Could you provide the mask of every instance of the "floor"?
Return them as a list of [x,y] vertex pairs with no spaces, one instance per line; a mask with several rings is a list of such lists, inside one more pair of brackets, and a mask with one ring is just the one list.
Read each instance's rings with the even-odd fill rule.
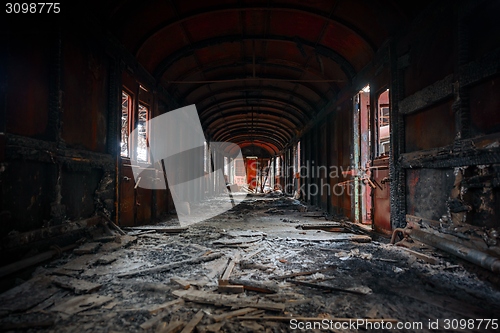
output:
[[[77,249],[37,268],[31,279],[0,295],[0,331],[57,332],[317,332],[323,331],[340,332],[375,331],[380,332],[478,332],[495,331],[500,311],[500,288],[491,275],[472,265],[421,244],[411,245],[421,256],[389,243],[389,239],[365,232],[349,222],[327,220],[324,213],[290,198],[272,194],[265,196],[248,196],[245,201],[228,212],[206,221],[184,227],[174,217],[154,226],[126,229],[126,236],[98,227],[89,234],[89,240]],[[218,205],[214,201],[202,209]],[[482,322],[478,319],[496,319]]]

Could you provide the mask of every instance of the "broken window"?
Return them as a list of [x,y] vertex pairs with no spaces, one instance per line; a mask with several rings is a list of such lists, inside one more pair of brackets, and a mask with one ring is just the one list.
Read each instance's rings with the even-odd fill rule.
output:
[[149,111],[148,107],[140,103],[139,102],[138,112],[138,116],[137,131],[138,135],[137,140],[137,160],[146,162],[148,161],[147,146],[147,123]]
[[390,148],[390,122],[389,113],[390,109],[389,100],[389,91],[388,89],[379,95],[378,104],[378,128],[379,132],[378,135],[379,147],[378,149],[379,155],[385,155],[389,154]]
[[121,132],[120,153],[121,157],[129,157],[129,148],[128,144],[129,134],[129,126],[131,110],[132,105],[131,96],[124,91],[122,91],[122,101],[121,106],[122,110],[121,119]]

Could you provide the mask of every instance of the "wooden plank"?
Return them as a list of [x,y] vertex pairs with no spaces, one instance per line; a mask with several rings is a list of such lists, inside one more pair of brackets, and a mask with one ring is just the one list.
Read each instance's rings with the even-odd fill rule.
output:
[[138,275],[161,272],[170,270],[175,268],[211,261],[218,258],[222,257],[224,253],[216,252],[218,253],[213,253],[206,256],[201,256],[181,261],[149,268],[125,273],[119,274],[116,276],[120,278],[127,277],[132,277]]
[[186,324],[184,321],[178,320],[177,321],[173,321],[168,324],[164,323],[156,329],[156,333],[177,333],[181,331]]
[[160,233],[179,233],[184,232],[188,230],[188,227],[175,227],[155,226],[139,226],[137,227],[128,227],[124,228],[125,230],[140,231],[152,231]]
[[366,295],[370,292],[355,290],[357,289],[348,289],[335,287],[321,284],[316,284],[308,282],[291,280],[288,280],[288,282],[298,285],[305,286],[312,288],[325,290],[332,291],[336,291],[350,293],[360,295]]
[[106,296],[93,294],[94,295],[84,295],[73,297],[65,301],[58,304],[50,309],[50,311],[61,312],[71,315],[90,309],[99,307],[106,303],[111,301],[114,298]]
[[231,293],[235,294],[244,293],[245,290],[243,285],[232,285],[228,284],[226,285],[219,285],[218,287],[218,291],[220,292]]
[[218,281],[219,286],[222,285],[228,285],[229,283],[228,281],[231,274],[235,266],[239,261],[241,255],[239,251],[238,251],[230,261],[224,272],[222,276]]
[[173,295],[180,297],[187,301],[204,304],[208,304],[216,306],[223,306],[235,308],[241,308],[250,307],[272,311],[282,312],[285,308],[285,304],[281,303],[267,302],[260,301],[260,299],[256,297],[237,298],[232,295],[224,295],[195,290],[191,291],[177,290],[172,292]]
[[50,278],[43,276],[37,276],[5,292],[0,295],[0,311],[13,312],[20,312],[25,311],[37,305],[51,297],[55,294],[60,291],[60,289],[52,285],[52,281]]
[[274,288],[268,285],[254,281],[239,279],[229,279],[229,283],[232,285],[239,285],[243,287],[245,291],[246,290],[269,294],[272,294],[277,293],[278,290],[277,287]]
[[186,290],[190,288],[191,284],[189,281],[180,278],[174,277],[170,279],[171,282],[179,286],[183,289]]
[[418,252],[407,248],[403,246],[399,246],[397,247],[411,254],[419,259],[423,260],[430,264],[434,265],[439,263],[439,261],[437,258]]
[[94,292],[98,290],[102,287],[102,284],[95,283],[84,280],[69,277],[61,276],[57,276],[52,278],[53,283],[59,287],[73,291],[76,294],[85,294]]
[[77,248],[73,250],[73,253],[80,255],[85,254],[91,254],[97,252],[97,251],[101,245],[101,243],[95,242],[88,242],[90,243],[86,243]]
[[259,309],[253,308],[244,308],[230,312],[218,315],[212,316],[212,317],[215,321],[216,322],[220,322],[224,320],[232,318],[237,316],[241,316],[249,313],[257,311]]
[[312,275],[316,273],[326,272],[337,268],[337,266],[331,266],[331,267],[314,270],[310,271],[293,273],[291,274],[280,276],[271,276],[270,279],[281,280],[283,280],[295,277],[301,276],[305,276]]
[[161,304],[159,305],[155,305],[150,307],[149,311],[151,314],[155,314],[172,306],[175,305],[184,303],[184,300],[180,298],[178,299],[172,300]]
[[188,323],[181,332],[182,333],[191,333],[202,319],[204,315],[204,314],[203,310],[199,310]]

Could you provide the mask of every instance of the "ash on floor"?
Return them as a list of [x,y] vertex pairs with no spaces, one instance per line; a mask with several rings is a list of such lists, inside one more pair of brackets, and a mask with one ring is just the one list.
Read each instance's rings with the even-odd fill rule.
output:
[[[421,247],[423,258],[392,244],[385,238],[372,240],[346,221],[328,221],[326,215],[290,198],[252,196],[232,210],[209,220],[181,229],[172,220],[147,228],[131,230],[108,243],[84,244],[82,248],[38,268],[31,279],[0,295],[0,328],[4,331],[89,332],[287,332],[295,330],[307,332],[322,330],[338,332],[355,332],[359,329],[370,330],[370,326],[355,327],[340,324],[349,320],[368,319],[367,325],[386,324],[378,331],[437,332],[428,325],[438,321],[440,330],[445,331],[445,319],[473,320],[476,331],[494,331],[494,325],[478,327],[476,319],[497,319],[500,312],[500,293],[495,285],[478,277],[477,270],[467,264],[434,249]],[[397,322],[420,326],[396,329]]]

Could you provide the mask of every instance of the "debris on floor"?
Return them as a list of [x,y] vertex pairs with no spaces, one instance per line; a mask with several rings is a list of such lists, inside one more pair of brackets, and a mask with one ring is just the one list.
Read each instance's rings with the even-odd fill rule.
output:
[[[424,323],[437,318],[493,318],[500,313],[500,293],[497,286],[482,280],[461,261],[432,249],[425,253],[392,245],[388,239],[377,239],[358,231],[345,221],[318,221],[316,214],[306,217],[297,207],[303,203],[281,196],[251,197],[230,211],[182,230],[175,220],[148,227],[124,228],[128,235],[117,235],[117,240],[96,237],[72,252],[65,252],[57,259],[37,268],[32,278],[0,295],[0,328],[4,331],[77,332],[290,332],[290,319],[319,323],[324,319],[339,322],[362,318],[376,322],[419,321]],[[351,241],[356,238],[370,241],[362,242]],[[281,209],[283,214],[268,214]]]

